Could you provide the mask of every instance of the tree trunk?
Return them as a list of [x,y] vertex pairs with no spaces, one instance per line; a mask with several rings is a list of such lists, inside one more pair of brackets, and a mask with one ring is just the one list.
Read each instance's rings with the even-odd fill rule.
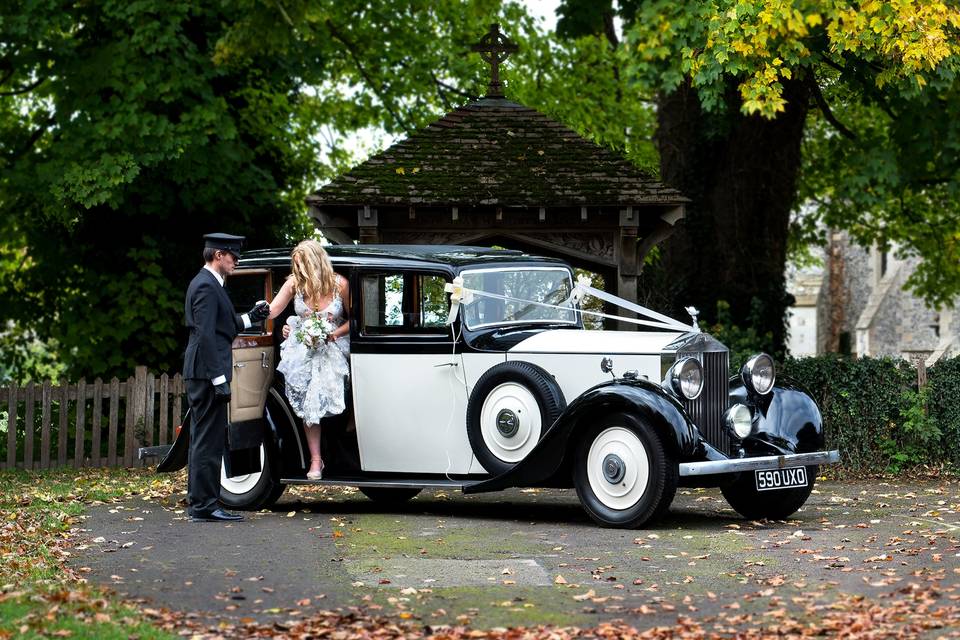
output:
[[741,114],[739,97],[733,82],[727,95],[725,115],[707,114],[702,110],[695,90],[686,85],[659,100],[657,142],[661,160],[662,178],[692,200],[686,208],[686,218],[678,229],[662,246],[662,274],[672,290],[666,293],[678,308],[692,304],[702,312],[705,322],[715,321],[718,299],[729,302],[734,324],[745,328],[752,307],[756,308],[759,333],[772,332],[771,348],[781,353],[786,340],[785,311],[793,299],[786,293],[784,273],[790,213],[795,203],[797,178],[801,163],[801,144],[809,101],[804,81],[792,81],[785,85],[786,110],[773,120]]

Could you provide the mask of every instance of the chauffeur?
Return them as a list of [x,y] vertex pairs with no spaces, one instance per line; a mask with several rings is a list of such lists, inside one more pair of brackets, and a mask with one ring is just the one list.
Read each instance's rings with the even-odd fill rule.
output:
[[261,300],[248,313],[236,315],[233,305],[223,287],[225,277],[231,274],[239,260],[239,252],[245,237],[219,233],[204,235],[205,245],[203,253],[205,265],[193,279],[188,287],[185,304],[185,320],[190,333],[185,355],[183,373],[191,416],[188,481],[188,509],[193,521],[242,521],[242,516],[224,511],[218,504],[222,457],[224,453],[228,403],[230,399],[230,382],[232,378],[232,342],[240,330],[262,321],[269,315],[269,305]]

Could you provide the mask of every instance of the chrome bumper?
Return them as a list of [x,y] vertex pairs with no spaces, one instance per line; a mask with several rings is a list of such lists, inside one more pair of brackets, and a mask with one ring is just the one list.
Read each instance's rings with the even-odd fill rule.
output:
[[693,476],[761,470],[766,470],[800,466],[839,463],[839,450],[827,451],[787,455],[742,458],[712,461],[692,462],[680,463],[679,468],[679,476]]

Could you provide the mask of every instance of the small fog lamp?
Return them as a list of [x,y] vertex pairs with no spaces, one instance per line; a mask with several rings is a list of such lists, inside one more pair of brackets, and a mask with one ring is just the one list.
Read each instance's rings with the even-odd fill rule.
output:
[[749,408],[742,404],[735,404],[727,410],[724,416],[724,422],[731,435],[741,440],[749,436],[752,430],[752,414]]

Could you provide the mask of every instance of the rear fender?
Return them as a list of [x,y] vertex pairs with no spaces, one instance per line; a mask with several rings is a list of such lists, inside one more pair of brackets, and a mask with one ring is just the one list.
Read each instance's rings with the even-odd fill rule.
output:
[[277,478],[295,475],[307,468],[309,456],[302,425],[300,420],[296,418],[286,402],[282,389],[271,387],[266,402],[265,409],[269,423],[274,433],[275,443],[279,455],[280,465],[274,465]]
[[[282,472],[292,469],[306,469],[306,445],[298,423],[280,393],[275,388],[271,388],[264,408],[264,417],[269,427],[269,436],[264,439],[264,446],[274,447],[273,453],[279,453],[281,462],[278,469],[276,464],[271,467],[273,473],[280,479]],[[172,446],[157,467],[157,472],[175,472],[187,466],[192,422],[189,409],[180,430]]]
[[158,464],[156,472],[160,473],[169,472],[174,472],[184,468],[187,464],[190,439],[190,433],[192,422],[191,411],[188,409],[173,444],[163,458]]
[[669,453],[677,459],[687,457],[695,451],[699,441],[697,430],[686,416],[681,405],[657,384],[644,380],[626,380],[618,379],[592,387],[568,405],[566,409],[527,457],[502,474],[484,481],[464,487],[464,493],[500,490],[516,486],[571,486],[570,468],[572,457],[572,448],[583,431],[593,425],[597,417],[616,412],[626,412],[636,416],[659,434]]

